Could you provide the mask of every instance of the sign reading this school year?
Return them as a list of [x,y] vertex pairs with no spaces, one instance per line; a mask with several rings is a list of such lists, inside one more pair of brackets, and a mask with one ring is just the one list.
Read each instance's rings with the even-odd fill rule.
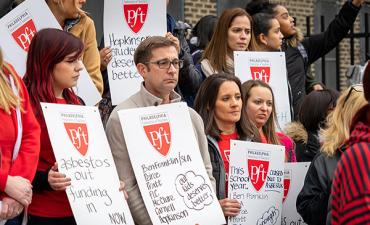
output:
[[176,103],[158,106],[132,109],[118,111],[119,116],[128,150],[129,155],[139,188],[153,225],[167,224],[172,225],[195,224],[209,225],[218,224],[225,224],[225,220],[217,198],[213,191],[212,186],[205,169],[194,132],[189,113],[189,109],[185,103]]
[[[0,46],[5,60],[14,66],[15,69],[20,76],[24,76],[26,69],[26,61],[29,48],[34,35],[40,30],[46,28],[51,28],[62,29],[44,0],[26,0],[2,18],[0,20]],[[101,98],[99,93],[85,68],[80,73],[80,77],[76,89],[77,94],[84,100],[87,105],[94,105],[99,102]]]
[[283,209],[281,225],[300,224],[305,224],[302,218],[297,211],[296,206],[296,202],[298,195],[302,188],[304,184],[304,180],[310,164],[310,162],[302,162],[298,163],[285,163],[284,182],[284,188]]
[[78,225],[103,224],[121,224],[134,225],[133,220],[126,201],[123,192],[119,192],[120,183],[113,159],[100,117],[98,108],[94,107],[43,103],[41,103],[49,135],[56,159],[57,159],[59,171],[71,178],[71,184],[66,191],[73,213]]
[[270,85],[274,93],[275,103],[278,121],[280,126],[283,127],[291,121],[291,117],[288,86],[286,69],[285,56],[284,52],[253,52],[245,51],[247,52],[236,51],[234,53],[235,71],[235,75],[239,77],[242,83],[248,80],[260,80]]
[[251,224],[263,225],[268,224],[280,224],[282,213],[282,202],[284,189],[283,185],[284,173],[284,155],[285,153],[284,146],[257,143],[253,142],[235,141],[231,140],[230,161],[228,195],[229,198],[238,200],[241,204],[241,210],[239,215],[234,217],[229,217],[228,225]]
[[110,46],[112,53],[112,59],[108,65],[107,71],[108,71],[109,82],[113,105],[119,104],[140,89],[140,85],[142,78],[136,69],[134,61],[134,53],[138,45],[145,39],[150,36],[164,36],[167,28],[166,23],[166,0],[110,0],[104,2],[104,36],[105,46]]

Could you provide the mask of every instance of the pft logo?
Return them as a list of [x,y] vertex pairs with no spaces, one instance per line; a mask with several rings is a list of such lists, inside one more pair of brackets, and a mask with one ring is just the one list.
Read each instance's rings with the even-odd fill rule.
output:
[[68,135],[72,143],[78,152],[84,156],[87,152],[88,148],[88,136],[87,125],[83,123],[64,123],[65,128]]
[[248,159],[248,171],[250,179],[252,184],[256,190],[257,191],[259,191],[265,183],[269,167],[269,161],[259,160],[252,159]]
[[7,25],[7,27],[11,34],[13,38],[16,42],[24,51],[28,52],[29,47],[33,38],[37,31],[37,30],[33,21],[30,13],[26,10],[11,20]]
[[132,1],[125,0],[123,3],[123,9],[124,15],[126,22],[131,30],[135,33],[138,33],[141,29],[145,23],[148,11],[148,2],[144,1]]
[[264,83],[269,83],[270,79],[270,67],[250,67],[252,76],[253,81],[254,80],[260,80],[266,82]]
[[148,139],[152,145],[158,152],[164,156],[168,154],[170,148],[171,142],[171,135],[170,126],[169,122],[165,122],[163,123],[153,124],[144,126],[144,128],[146,135]]

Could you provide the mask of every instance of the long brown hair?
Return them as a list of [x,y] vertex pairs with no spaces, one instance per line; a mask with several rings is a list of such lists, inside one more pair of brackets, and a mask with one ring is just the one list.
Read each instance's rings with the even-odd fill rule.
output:
[[[214,70],[219,72],[227,70],[227,57],[226,57],[229,52],[228,45],[228,29],[230,28],[231,24],[236,17],[245,16],[249,19],[251,26],[252,30],[252,20],[250,16],[244,9],[240,8],[232,8],[224,10],[217,23],[214,33],[210,42],[205,50],[203,54],[203,59],[207,59]],[[248,48],[249,50],[250,44],[249,42]]]
[[[199,114],[202,118],[204,122],[205,130],[205,134],[209,135],[218,140],[221,132],[218,127],[215,120],[215,105],[220,87],[224,82],[229,81],[234,82],[238,87],[241,93],[241,83],[239,79],[232,74],[221,73],[219,74],[214,74],[206,78],[202,84],[195,99],[194,108]],[[243,140],[247,138],[252,138],[255,136],[255,132],[252,127],[246,127],[244,121],[246,116],[243,112],[244,103],[241,110],[241,116],[240,120],[236,123],[236,127],[239,139]]]
[[[276,111],[275,106],[275,101],[274,94],[270,86],[264,82],[259,80],[248,80],[242,84],[242,89],[243,103],[245,111],[243,114],[247,114],[247,103],[250,96],[250,92],[252,88],[257,87],[261,87],[269,89],[272,95],[273,102],[272,107],[272,111],[270,116],[265,124],[263,125],[262,130],[267,139],[268,143],[273,144],[281,144],[279,140],[279,138],[276,134],[276,128],[274,127],[278,126]],[[252,127],[256,128],[256,125],[249,119],[248,118],[245,122],[247,127]],[[261,138],[259,134],[258,135],[258,136],[261,141]]]

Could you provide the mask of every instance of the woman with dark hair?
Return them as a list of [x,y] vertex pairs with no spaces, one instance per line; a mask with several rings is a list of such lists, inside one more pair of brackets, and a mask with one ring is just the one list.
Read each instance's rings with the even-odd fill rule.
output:
[[279,21],[281,32],[284,36],[282,48],[286,55],[286,61],[288,76],[288,80],[290,84],[292,92],[292,104],[294,111],[294,117],[297,121],[299,109],[302,104],[305,93],[313,90],[319,90],[323,89],[322,85],[314,80],[314,79],[308,72],[309,66],[319,58],[326,54],[339,44],[339,43],[348,33],[353,24],[360,9],[361,4],[366,0],[350,0],[345,2],[342,8],[336,17],[329,25],[326,31],[322,33],[313,35],[304,39],[302,32],[294,25],[294,19],[290,16],[288,11],[283,5],[279,4],[271,3],[267,0],[254,0],[246,5],[246,11],[252,15],[259,13],[266,13],[272,15]]
[[225,74],[214,74],[205,79],[200,88],[196,98],[194,108],[203,119],[208,142],[208,148],[212,164],[213,171],[213,175],[216,180],[216,193],[225,216],[235,216],[239,214],[241,205],[237,200],[228,198],[228,176],[229,166],[230,140],[251,140],[255,132],[251,126],[249,130],[245,125],[246,116],[241,113],[243,107],[241,93],[241,84],[239,79],[233,75]]
[[[97,44],[96,37],[96,33],[95,26],[93,21],[85,12],[81,10],[82,6],[86,3],[86,0],[45,0],[63,30],[71,33],[77,37],[82,41],[85,46],[81,58],[85,67],[96,87],[101,95],[103,92],[103,80],[102,75],[100,70],[101,64],[100,59],[100,55]],[[110,61],[112,56],[111,54],[106,54],[103,59],[105,62],[104,66]]]
[[81,105],[82,103],[72,89],[76,85],[83,66],[81,59],[84,49],[82,41],[71,34],[57,29],[45,29],[38,32],[34,37],[31,43],[28,54],[26,74],[24,80],[31,97],[31,102],[33,109],[42,129],[41,136],[41,148],[39,161],[36,176],[33,182],[34,194],[32,199],[32,203],[29,207],[29,225],[55,225],[59,224],[68,225],[76,225],[65,191],[71,180],[63,174],[58,172],[58,168],[49,137],[41,108],[40,102],[44,102],[62,104],[72,104]]
[[31,183],[35,175],[40,149],[40,127],[33,113],[28,93],[24,84],[12,66],[4,61],[0,48],[0,119],[1,123],[0,130],[0,191],[1,195],[0,220],[0,224],[4,224],[4,219],[7,220],[6,225],[12,225],[21,224],[23,217],[21,214],[24,209],[26,209],[31,202],[32,196],[32,187]]
[[234,68],[233,51],[245,51],[249,49],[252,29],[251,21],[252,21],[251,17],[242,8],[232,8],[230,9],[226,9],[221,15],[217,23],[214,33],[210,42],[205,50],[200,64],[200,68],[204,77],[207,77],[215,73],[234,73]]
[[298,162],[311,162],[318,151],[319,151],[320,147],[319,135],[318,132],[320,128],[326,128],[326,118],[330,111],[332,111],[336,106],[336,102],[339,95],[337,91],[329,89],[325,90],[313,91],[304,98],[302,105],[299,112],[299,122],[294,122],[286,126],[285,129],[286,134],[294,140],[296,144],[296,153]]
[[296,158],[294,150],[295,146],[293,141],[288,137],[282,133],[276,131],[276,127],[278,127],[275,106],[274,94],[270,86],[266,83],[262,81],[258,80],[250,80],[243,83],[242,88],[244,109],[243,114],[246,114],[247,118],[249,119],[245,121],[246,127],[258,129],[257,136],[258,142],[279,145],[284,145],[286,150],[285,155],[285,162],[296,162]]
[[213,15],[206,15],[200,19],[194,27],[192,31],[193,36],[190,40],[190,44],[194,46],[192,53],[193,60],[196,65],[200,60],[204,51],[204,50],[208,45],[213,35],[217,21],[217,17]]
[[253,28],[251,43],[251,51],[280,51],[281,49],[283,35],[280,31],[280,25],[277,19],[272,16],[272,15],[264,13],[258,13],[252,16],[253,24]]

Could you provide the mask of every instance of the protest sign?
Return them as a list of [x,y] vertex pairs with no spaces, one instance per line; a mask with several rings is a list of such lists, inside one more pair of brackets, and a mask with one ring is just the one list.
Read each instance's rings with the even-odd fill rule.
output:
[[284,164],[285,150],[283,146],[232,140],[230,146],[230,160],[228,196],[229,198],[238,200],[241,204],[241,210],[239,215],[234,217],[229,217],[228,225],[251,224],[263,225],[268,224],[279,224],[281,219],[283,192]]
[[158,106],[130,109],[118,111],[129,155],[139,188],[145,204],[153,224],[157,225],[162,224],[178,225],[187,224],[224,224],[225,220],[222,211],[207,174],[200,152],[197,140],[195,136],[188,108],[185,103],[175,103]]
[[[40,30],[46,28],[51,28],[62,29],[44,0],[27,0],[18,6],[2,18],[0,20],[0,45],[5,61],[12,65],[20,76],[24,77],[26,70],[26,63],[28,50],[34,35]],[[94,105],[99,102],[101,98],[99,93],[85,68],[80,73],[80,77],[76,89],[77,94],[82,98],[87,105]]]
[[111,96],[113,105],[117,105],[129,97],[140,89],[140,84],[143,80],[136,68],[134,61],[134,53],[138,45],[149,36],[163,36],[167,33],[166,18],[166,0],[160,0],[152,1],[146,0],[110,0],[104,2],[104,40],[105,46],[110,46],[112,53],[112,59],[108,65],[107,69],[108,73]]
[[78,225],[104,224],[121,224],[134,225],[126,200],[125,200],[123,192],[119,192],[120,185],[117,172],[100,117],[99,110],[95,107],[57,104],[41,103],[42,108],[50,139],[60,172],[71,178],[71,184],[66,191],[75,219]]
[[[302,188],[304,184],[304,180],[310,164],[310,162],[301,162],[299,163],[285,163],[284,180],[284,191],[283,206],[282,221],[282,225],[301,224],[305,224],[302,218],[298,213],[296,207],[296,202],[298,195]],[[327,206],[322,206],[325,207]]]
[[270,85],[273,91],[278,121],[280,126],[283,127],[291,121],[291,116],[288,85],[285,58],[285,52],[251,52],[247,51],[243,52],[239,51],[234,52],[235,71],[235,75],[240,78],[242,83],[248,80],[260,80]]

